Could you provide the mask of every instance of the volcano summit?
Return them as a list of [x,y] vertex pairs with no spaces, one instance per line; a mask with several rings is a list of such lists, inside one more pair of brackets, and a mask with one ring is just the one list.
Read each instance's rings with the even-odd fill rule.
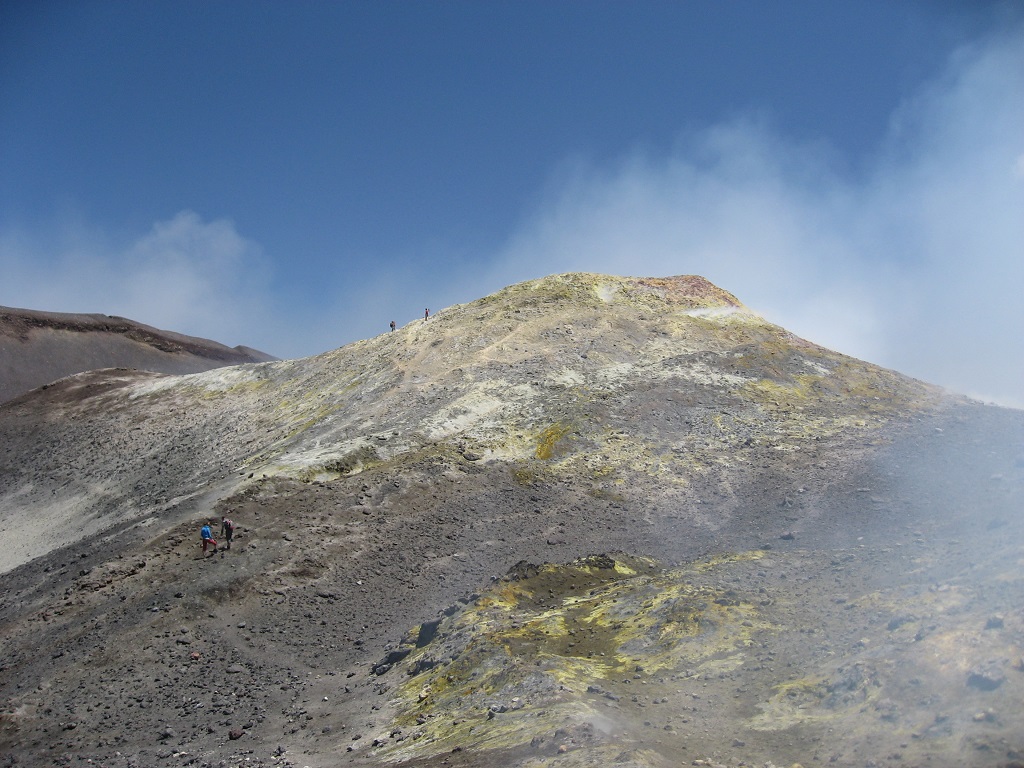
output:
[[[183,377],[114,369],[78,374],[0,406],[0,530],[5,534],[0,685],[0,752],[16,765],[155,765],[645,766],[712,765],[1024,766],[1024,523],[1022,516],[1024,412],[980,404],[802,340],[751,312],[731,295],[697,276],[649,279],[570,273],[524,283],[368,340],[311,358],[227,367]],[[203,558],[198,526],[225,514],[240,526],[233,549]]]

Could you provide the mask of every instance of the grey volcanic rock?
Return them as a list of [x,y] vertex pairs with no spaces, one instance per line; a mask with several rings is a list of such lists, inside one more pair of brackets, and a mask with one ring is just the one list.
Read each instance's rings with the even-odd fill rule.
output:
[[247,347],[228,347],[213,341],[160,330],[128,319],[98,314],[58,313],[0,307],[0,402],[11,399],[31,390],[70,375],[96,369],[129,368],[172,374],[188,374],[223,366],[269,361],[277,358]]
[[[1024,704],[1023,468],[1019,463],[1024,413],[979,404],[793,337],[700,277],[648,279],[572,274],[532,281],[315,358],[223,368],[180,378],[128,370],[76,375],[0,407],[0,531],[5,537],[0,584],[0,753],[32,767],[87,761],[115,765],[677,766],[682,765],[1012,765],[1024,752],[1016,715]],[[239,525],[232,550],[203,558],[197,529],[226,513]]]

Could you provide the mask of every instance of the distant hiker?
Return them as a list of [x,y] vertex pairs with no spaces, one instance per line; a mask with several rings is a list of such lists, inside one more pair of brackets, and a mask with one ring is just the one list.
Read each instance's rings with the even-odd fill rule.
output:
[[396,328],[396,323],[393,319],[390,323],[390,328],[392,332],[394,332]]
[[224,516],[221,522],[221,533],[226,543],[226,549],[230,550],[235,528],[235,524],[228,517]]
[[213,546],[213,553],[216,554],[218,550],[218,546],[217,542],[213,537],[210,523],[205,523],[201,529],[202,547],[203,555],[205,556],[209,546]]
[[425,311],[424,320],[428,319],[430,310],[428,309],[430,308],[426,308]]

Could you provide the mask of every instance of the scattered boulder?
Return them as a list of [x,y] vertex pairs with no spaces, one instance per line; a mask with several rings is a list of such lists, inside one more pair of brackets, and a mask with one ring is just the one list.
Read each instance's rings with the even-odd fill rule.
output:
[[994,614],[988,618],[985,625],[985,630],[1000,629],[1004,628],[1004,617],[999,614]]
[[984,691],[992,691],[999,687],[1006,680],[1002,662],[995,660],[991,660],[976,666],[969,671],[967,681],[967,685]]

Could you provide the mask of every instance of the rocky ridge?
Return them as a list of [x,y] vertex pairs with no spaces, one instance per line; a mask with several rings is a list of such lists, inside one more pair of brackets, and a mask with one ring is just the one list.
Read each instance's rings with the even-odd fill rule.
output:
[[90,370],[121,367],[175,374],[198,372],[221,366],[275,360],[273,356],[245,346],[229,347],[209,340],[157,329],[125,318],[98,314],[59,313],[0,307],[0,403],[64,377]]

